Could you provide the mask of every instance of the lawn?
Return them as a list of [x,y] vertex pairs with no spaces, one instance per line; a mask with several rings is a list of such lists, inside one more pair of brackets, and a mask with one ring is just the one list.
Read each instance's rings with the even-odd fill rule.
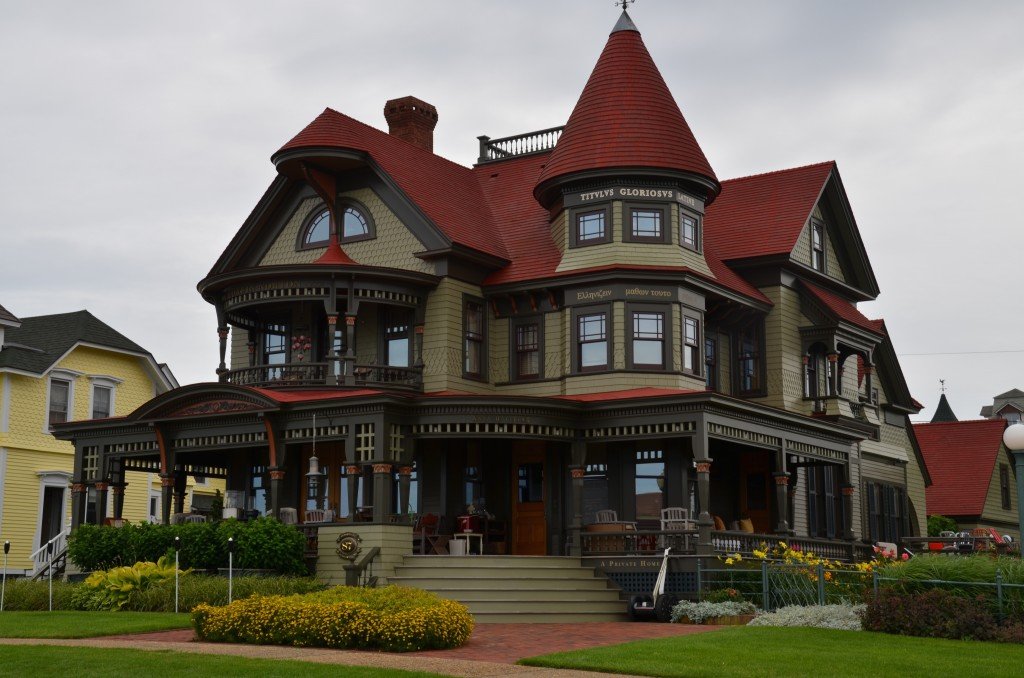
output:
[[874,633],[815,629],[738,627],[709,633],[652,640],[547,655],[521,660],[526,665],[669,677],[786,676],[840,676],[876,678],[881,675],[918,676],[955,675],[966,671],[975,676],[1019,675],[1024,662],[1024,646],[1017,645],[906,637]]
[[87,675],[91,678],[135,677],[141,675],[184,675],[250,678],[254,676],[293,676],[303,678],[331,677],[362,678],[432,678],[435,674],[376,668],[346,666],[305,662],[157,651],[125,650],[48,646],[0,646],[3,659],[0,674],[13,676],[50,675]]
[[80,612],[66,611],[44,612],[18,612],[4,611],[0,616],[0,638],[82,638],[187,628],[191,626],[189,614],[120,612]]

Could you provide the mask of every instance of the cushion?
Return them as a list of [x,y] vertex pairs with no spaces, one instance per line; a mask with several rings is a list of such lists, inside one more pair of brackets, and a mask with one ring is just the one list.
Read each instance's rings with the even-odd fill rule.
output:
[[725,526],[724,522],[720,516],[715,515],[713,516],[714,524],[714,530],[725,530]]
[[739,530],[746,533],[754,533],[754,528],[751,519],[747,518],[739,519]]

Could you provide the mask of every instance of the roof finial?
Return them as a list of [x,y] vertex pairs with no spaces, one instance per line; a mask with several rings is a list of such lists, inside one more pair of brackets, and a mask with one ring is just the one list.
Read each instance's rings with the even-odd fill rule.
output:
[[943,394],[945,391],[945,379],[940,379],[940,389]]
[[635,3],[636,0],[616,0],[613,4],[616,6],[621,6],[624,12],[627,10],[629,5]]

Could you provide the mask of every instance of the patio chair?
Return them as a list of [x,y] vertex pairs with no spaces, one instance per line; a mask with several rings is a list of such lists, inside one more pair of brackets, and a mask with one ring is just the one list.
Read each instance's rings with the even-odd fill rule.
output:
[[206,523],[206,517],[202,515],[198,514],[193,514],[184,514],[181,522],[188,523]]
[[333,510],[314,509],[305,511],[304,518],[304,523],[321,523],[334,521]]
[[[689,510],[681,507],[668,507],[661,510],[660,527],[661,532],[686,531],[693,529],[694,524],[689,518]],[[658,548],[662,549],[666,547],[666,540],[665,535],[660,535],[658,539]],[[685,534],[683,537],[684,548],[689,549],[689,534]]]
[[424,547],[427,555],[449,555],[448,544],[452,537],[450,524],[446,516],[441,516],[437,522],[437,527],[433,535],[424,535],[425,546]]
[[413,552],[422,555],[427,554],[428,543],[428,539],[437,535],[439,517],[435,514],[428,513],[417,518],[413,531]]
[[281,508],[279,511],[279,520],[285,524],[294,525],[298,523],[298,514],[296,508]]
[[598,523],[611,523],[618,522],[617,512],[613,510],[607,509],[597,511],[595,521]]

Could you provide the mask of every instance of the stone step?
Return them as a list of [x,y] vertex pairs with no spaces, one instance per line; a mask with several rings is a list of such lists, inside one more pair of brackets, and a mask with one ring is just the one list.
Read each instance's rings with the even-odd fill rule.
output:
[[408,565],[417,565],[432,564],[448,568],[459,567],[478,567],[482,565],[505,567],[530,566],[554,566],[570,568],[578,568],[582,566],[582,560],[578,557],[548,556],[499,556],[491,555],[441,556],[413,555],[404,557],[404,563]]
[[475,621],[482,624],[493,623],[580,623],[603,622],[619,622],[628,621],[627,615],[623,612],[618,614],[600,613],[527,613],[523,612],[517,613],[479,613],[474,615]]
[[468,604],[474,601],[503,600],[538,601],[542,602],[547,601],[569,599],[579,601],[602,602],[621,602],[618,591],[607,587],[599,589],[572,588],[540,589],[525,587],[494,589],[496,588],[460,588],[448,587],[441,583],[436,586],[431,586],[430,590],[443,598],[454,600]]
[[591,578],[595,577],[593,569],[554,567],[500,566],[484,565],[454,569],[431,565],[401,565],[396,567],[396,575],[400,576],[438,578],[452,578],[499,579],[503,580],[512,579],[538,577],[558,578],[571,580],[578,579]]
[[499,599],[476,601],[458,601],[464,603],[472,614],[476,615],[482,613],[522,613],[545,614],[581,613],[596,614],[624,614],[626,610],[626,603],[618,600],[606,601],[597,601],[575,600],[568,597],[555,600],[540,601],[518,600],[514,599],[508,600]]
[[568,579],[564,577],[539,577],[506,579],[458,578],[441,574],[430,577],[404,573],[399,565],[397,575],[389,578],[388,582],[434,591],[442,589],[451,590],[480,589],[484,587],[518,591],[522,590],[555,591],[570,589],[596,591],[613,590],[605,579],[592,577],[576,579]]

